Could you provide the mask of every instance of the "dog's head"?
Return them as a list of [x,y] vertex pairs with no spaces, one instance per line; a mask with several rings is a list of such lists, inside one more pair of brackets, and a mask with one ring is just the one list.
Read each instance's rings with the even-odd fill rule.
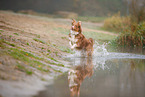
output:
[[77,21],[73,19],[71,29],[73,31],[81,33],[82,31],[81,25],[81,21],[75,22]]

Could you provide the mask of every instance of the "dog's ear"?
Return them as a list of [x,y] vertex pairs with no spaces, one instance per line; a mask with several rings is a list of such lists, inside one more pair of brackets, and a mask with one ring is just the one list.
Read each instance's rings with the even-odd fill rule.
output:
[[81,21],[78,21],[78,27],[81,28]]
[[79,32],[81,33],[82,31],[81,25],[81,21],[78,21]]
[[75,19],[72,19],[72,24],[73,26],[76,21]]
[[78,25],[81,26],[81,21],[78,21]]

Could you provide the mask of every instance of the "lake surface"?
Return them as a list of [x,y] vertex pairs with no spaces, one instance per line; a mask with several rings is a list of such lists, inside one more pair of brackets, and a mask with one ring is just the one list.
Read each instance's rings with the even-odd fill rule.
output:
[[70,56],[66,59],[69,60],[72,67],[69,71],[65,73],[56,79],[52,85],[47,86],[47,88],[45,91],[41,91],[37,97],[145,97],[145,55],[134,54],[126,53],[108,53],[107,51],[105,54],[103,50],[103,53],[97,53],[96,56],[91,57],[93,58],[87,58],[76,56]]

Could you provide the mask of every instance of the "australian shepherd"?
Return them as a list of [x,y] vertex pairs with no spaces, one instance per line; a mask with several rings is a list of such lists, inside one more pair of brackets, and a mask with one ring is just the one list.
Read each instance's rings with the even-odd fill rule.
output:
[[82,33],[81,21],[76,22],[73,18],[71,29],[69,35],[69,42],[71,49],[81,50],[81,51],[83,55],[87,54],[87,56],[92,56],[93,50],[93,46],[94,42],[92,38],[86,39],[84,35]]

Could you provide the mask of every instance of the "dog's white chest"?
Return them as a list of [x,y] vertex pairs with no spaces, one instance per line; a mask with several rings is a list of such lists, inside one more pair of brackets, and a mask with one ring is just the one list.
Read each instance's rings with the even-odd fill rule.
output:
[[79,34],[79,32],[77,32],[70,30],[70,35],[69,39],[70,41],[75,42],[78,40],[76,38],[75,40],[75,35]]
[[76,42],[79,40],[75,38],[75,35],[79,34],[79,32],[77,32],[70,30],[70,32],[69,43],[71,47],[71,49],[73,49],[77,46],[76,43]]

